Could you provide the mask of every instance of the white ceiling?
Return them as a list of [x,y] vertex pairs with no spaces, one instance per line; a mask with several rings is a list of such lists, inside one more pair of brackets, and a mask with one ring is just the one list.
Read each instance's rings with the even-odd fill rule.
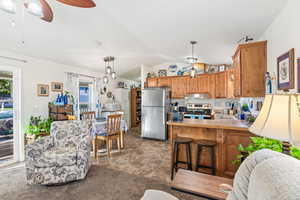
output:
[[[166,62],[183,62],[185,57],[191,54],[189,40],[197,40],[198,44],[195,49],[196,55],[200,57],[202,62],[215,63],[229,63],[238,40],[244,36],[249,35],[257,39],[276,17],[288,0],[162,0],[95,0],[97,7],[90,9],[84,9],[67,6],[52,0],[47,0],[54,10],[54,21],[50,24],[25,13],[24,27],[22,23],[22,11],[15,15],[8,14],[0,10],[0,21],[1,27],[0,32],[1,44],[0,48],[35,57],[46,59],[65,64],[102,70],[104,65],[102,60],[104,56],[113,55],[117,57],[117,72],[128,78],[133,78],[139,75],[139,67],[143,64],[147,66],[151,66]],[[16,27],[11,26],[12,19],[16,22]],[[24,37],[25,45],[20,43]]]

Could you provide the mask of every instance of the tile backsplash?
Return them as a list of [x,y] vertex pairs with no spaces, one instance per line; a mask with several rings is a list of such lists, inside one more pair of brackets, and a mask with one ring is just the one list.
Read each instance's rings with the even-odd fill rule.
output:
[[172,99],[172,103],[177,102],[178,102],[179,106],[184,106],[188,103],[207,103],[211,104],[213,109],[218,110],[229,108],[232,103],[236,104],[234,105],[239,105],[248,104],[249,108],[250,108],[251,112],[257,112],[257,102],[263,102],[264,98],[246,98],[224,99],[194,99],[191,98],[187,99]]

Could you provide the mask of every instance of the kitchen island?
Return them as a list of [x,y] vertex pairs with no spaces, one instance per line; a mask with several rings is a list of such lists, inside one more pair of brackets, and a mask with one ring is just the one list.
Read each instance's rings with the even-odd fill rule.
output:
[[[237,149],[239,144],[248,145],[250,142],[250,137],[255,136],[248,131],[249,126],[244,122],[237,120],[227,119],[205,120],[200,120],[186,119],[180,122],[167,121],[170,142],[171,148],[171,157],[173,154],[173,139],[177,137],[185,137],[193,139],[194,141],[202,139],[215,141],[217,144],[215,152],[216,162],[216,175],[226,177],[232,178],[239,167],[233,163],[239,153]],[[210,165],[211,161],[208,150],[207,151],[206,147],[202,153],[201,161],[202,160],[201,164]],[[196,144],[193,143],[191,148],[192,152],[192,164],[194,170],[196,163]],[[183,146],[179,154],[179,158],[185,160],[185,150]]]

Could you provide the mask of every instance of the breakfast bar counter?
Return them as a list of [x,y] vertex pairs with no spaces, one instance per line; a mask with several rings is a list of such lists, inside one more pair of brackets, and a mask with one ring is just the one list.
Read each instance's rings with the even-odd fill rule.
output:
[[[191,148],[192,156],[192,166],[195,170],[196,162],[196,154],[197,148],[195,142],[202,139],[216,142],[215,152],[216,164],[216,175],[226,177],[232,178],[239,166],[233,163],[239,153],[237,148],[239,144],[246,145],[250,144],[250,137],[255,136],[248,131],[249,126],[244,122],[238,120],[228,119],[204,120],[186,119],[181,122],[167,121],[168,128],[169,140],[170,140],[171,156],[173,155],[173,142],[174,138],[178,137],[182,137],[191,138],[193,141]],[[201,165],[211,165],[211,160],[210,151],[204,148],[203,153],[201,157]],[[185,149],[186,148],[182,147],[179,152],[179,159],[185,160]]]
[[222,129],[235,130],[244,131],[248,131],[249,125],[246,123],[239,120],[229,119],[223,119],[207,120],[187,119],[183,120],[185,121],[180,122],[168,121],[167,124],[170,125],[175,126],[192,127],[205,128]]

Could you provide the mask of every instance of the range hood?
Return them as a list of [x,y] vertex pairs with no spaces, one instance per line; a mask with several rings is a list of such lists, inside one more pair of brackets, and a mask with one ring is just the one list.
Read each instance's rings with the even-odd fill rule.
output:
[[194,94],[189,94],[185,95],[186,100],[187,99],[191,99],[189,98],[194,99],[209,99],[210,97],[211,96],[207,93],[192,93]]

